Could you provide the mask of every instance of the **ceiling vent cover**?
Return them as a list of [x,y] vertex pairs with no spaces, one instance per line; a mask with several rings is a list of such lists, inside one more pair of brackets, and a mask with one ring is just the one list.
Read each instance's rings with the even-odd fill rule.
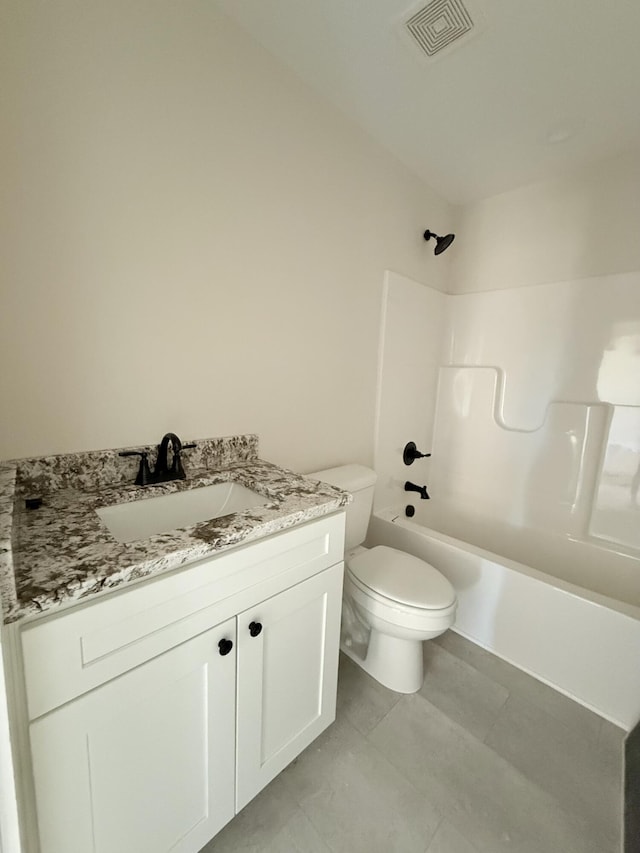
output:
[[405,24],[407,30],[425,54],[430,58],[470,31],[473,27],[473,22],[467,10],[461,0],[433,0],[413,15]]

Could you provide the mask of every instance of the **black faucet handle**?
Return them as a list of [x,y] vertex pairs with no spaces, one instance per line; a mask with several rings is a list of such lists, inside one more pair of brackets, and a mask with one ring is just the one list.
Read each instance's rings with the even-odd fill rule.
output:
[[174,456],[171,473],[176,479],[186,479],[186,474],[183,467],[180,453],[178,451]]
[[415,442],[408,442],[403,449],[403,461],[405,465],[411,465],[416,460],[422,458],[427,458],[431,456],[431,453],[421,453],[417,448]]
[[140,466],[134,484],[142,486],[148,485],[151,481],[152,477],[148,461],[148,451],[124,451],[119,453],[119,456],[123,457],[140,456]]
[[184,444],[178,449],[174,451],[171,473],[178,479],[186,479],[186,475],[182,463],[181,454],[183,450],[191,449],[196,447],[196,443],[191,443],[187,444]]

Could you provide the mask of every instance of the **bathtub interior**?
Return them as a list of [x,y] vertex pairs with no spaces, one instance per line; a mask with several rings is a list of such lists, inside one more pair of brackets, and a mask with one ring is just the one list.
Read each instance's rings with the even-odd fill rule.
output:
[[[586,591],[610,598],[618,602],[640,608],[640,556],[622,549],[616,550],[594,542],[588,542],[548,530],[525,527],[518,528],[490,517],[462,512],[458,509],[447,509],[440,500],[415,506],[415,521],[425,527],[505,558],[549,576],[553,579],[577,586]],[[405,506],[389,508],[388,513],[394,517],[405,518]]]

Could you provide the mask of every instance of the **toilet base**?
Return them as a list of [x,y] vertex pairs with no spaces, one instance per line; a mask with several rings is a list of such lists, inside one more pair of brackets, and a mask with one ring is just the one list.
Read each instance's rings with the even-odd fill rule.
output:
[[362,658],[349,646],[341,643],[341,650],[366,672],[384,686],[396,692],[407,694],[415,693],[421,689],[424,679],[423,645],[421,640],[412,640],[397,638],[372,629],[370,634],[366,657]]

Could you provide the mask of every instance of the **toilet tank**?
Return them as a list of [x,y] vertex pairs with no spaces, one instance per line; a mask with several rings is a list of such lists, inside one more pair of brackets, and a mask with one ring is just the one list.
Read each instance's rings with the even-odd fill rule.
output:
[[349,464],[306,474],[307,477],[317,479],[339,488],[352,494],[354,500],[346,506],[346,529],[345,550],[347,551],[361,544],[365,540],[373,503],[374,486],[377,478],[376,474],[372,469],[356,464]]

